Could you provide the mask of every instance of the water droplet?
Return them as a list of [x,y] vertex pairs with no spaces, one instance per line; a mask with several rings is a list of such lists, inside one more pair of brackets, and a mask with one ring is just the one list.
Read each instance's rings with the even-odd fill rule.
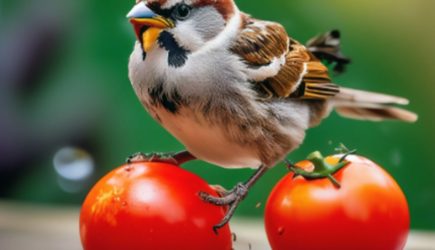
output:
[[255,207],[257,208],[257,209],[261,207],[262,203],[260,202],[258,202]]
[[118,196],[114,196],[116,197],[113,197],[113,201],[116,202],[120,202],[121,200],[122,199]]
[[283,227],[279,227],[277,232],[279,236],[280,235],[283,235],[285,231],[285,228]]
[[120,204],[124,207],[125,207],[129,204],[125,201],[124,201]]

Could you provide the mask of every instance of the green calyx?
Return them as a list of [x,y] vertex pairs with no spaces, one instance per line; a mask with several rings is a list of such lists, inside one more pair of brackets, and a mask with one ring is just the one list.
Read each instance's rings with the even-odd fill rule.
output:
[[329,164],[322,155],[319,151],[315,151],[308,156],[307,159],[312,162],[314,166],[314,170],[310,172],[306,171],[291,164],[289,166],[290,171],[294,172],[295,176],[303,176],[305,179],[310,180],[327,178],[338,188],[340,188],[340,183],[332,176],[341,169],[349,163],[345,160],[346,156],[355,152],[356,151],[350,151],[341,158],[337,164]]

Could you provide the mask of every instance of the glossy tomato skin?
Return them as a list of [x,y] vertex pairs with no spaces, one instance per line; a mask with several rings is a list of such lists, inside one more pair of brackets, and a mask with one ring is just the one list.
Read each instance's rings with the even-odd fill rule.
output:
[[[300,176],[293,179],[293,174],[288,174],[276,185],[269,197],[265,210],[265,224],[268,238],[273,250],[319,250],[323,249],[346,250],[368,249],[379,250],[398,250],[404,248],[409,230],[409,211],[405,196],[398,185],[390,175],[370,160],[362,157],[353,155],[346,158],[351,162],[333,176],[341,183],[341,189],[334,186],[328,179],[306,180]],[[295,164],[305,169],[313,168],[311,162],[305,161]],[[329,157],[327,162],[336,162],[338,157]]]
[[198,196],[198,191],[203,191],[216,194],[207,183],[195,175],[179,167],[162,163],[133,163],[114,170],[101,179],[90,191],[82,207],[80,218],[80,233],[82,244],[85,250],[155,250],[184,249],[188,250],[205,249],[228,250],[232,248],[231,232],[228,225],[219,230],[219,234],[215,234],[212,227],[224,217],[224,209],[204,202]]

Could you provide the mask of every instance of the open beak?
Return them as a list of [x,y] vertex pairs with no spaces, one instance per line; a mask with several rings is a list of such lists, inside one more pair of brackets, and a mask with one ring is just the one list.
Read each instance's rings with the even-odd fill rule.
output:
[[175,24],[171,20],[156,14],[145,5],[145,2],[141,1],[141,2],[134,6],[131,11],[127,15],[127,17],[133,25],[136,33],[137,38],[142,45],[143,51],[148,52],[152,48],[159,36],[162,30],[166,28],[173,28]]

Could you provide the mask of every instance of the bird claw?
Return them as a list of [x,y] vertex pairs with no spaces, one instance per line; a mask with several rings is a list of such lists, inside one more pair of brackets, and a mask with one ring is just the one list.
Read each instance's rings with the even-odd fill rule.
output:
[[221,222],[213,226],[213,230],[217,235],[217,230],[225,226],[232,217],[236,209],[241,201],[247,196],[248,192],[248,188],[243,184],[239,183],[230,191],[226,191],[222,193],[217,192],[222,196],[218,197],[213,196],[208,193],[204,192],[200,192],[199,195],[202,200],[217,206],[229,206],[228,210],[227,210],[225,215]]
[[129,165],[130,163],[143,162],[158,162],[171,164],[176,165],[178,165],[178,162],[174,157],[175,154],[171,153],[158,153],[154,152],[150,153],[146,153],[138,152],[128,157],[126,161]]
[[210,187],[218,193],[219,197],[223,197],[227,195],[230,192],[222,186],[220,185],[209,185]]
[[148,153],[136,153],[128,157],[126,161],[127,164],[138,162],[157,162],[170,164],[179,166],[185,163],[196,159],[190,152],[186,151],[180,151],[182,152],[174,153],[154,153],[156,152]]
[[244,184],[240,183],[239,183],[230,191],[226,191],[224,188],[224,192],[219,192],[222,190],[217,190],[217,191],[220,196],[221,197],[216,197],[208,193],[204,192],[200,192],[199,195],[203,200],[214,205],[219,206],[231,205],[236,200],[240,198],[242,200],[246,197],[248,193],[248,189]]

